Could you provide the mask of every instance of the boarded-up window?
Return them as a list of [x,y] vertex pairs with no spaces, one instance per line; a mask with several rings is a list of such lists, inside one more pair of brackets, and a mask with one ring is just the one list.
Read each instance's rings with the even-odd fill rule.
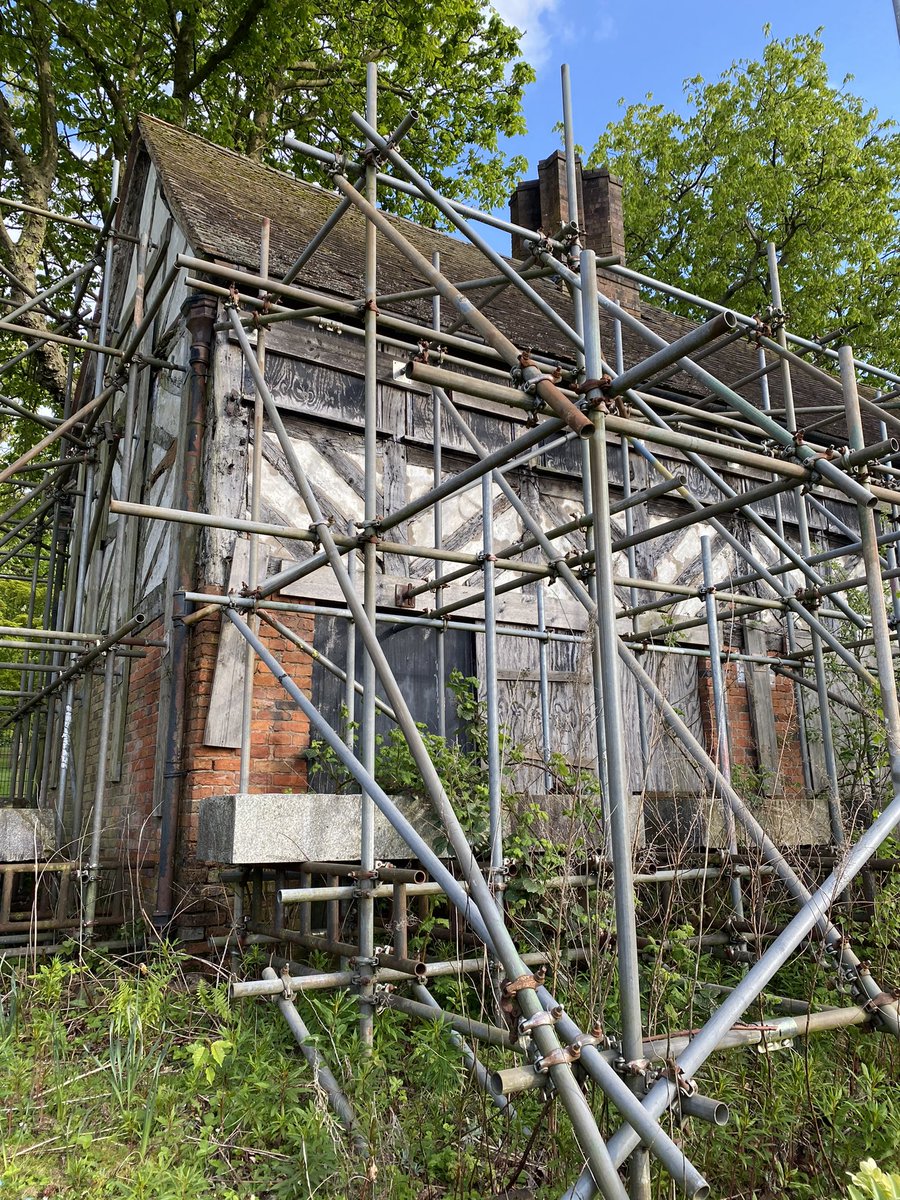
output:
[[[426,726],[430,732],[439,732],[440,690],[438,660],[438,640],[443,639],[446,679],[454,669],[466,676],[475,675],[474,635],[464,630],[451,629],[441,632],[433,628],[378,623],[379,641],[416,721]],[[346,692],[345,684],[330,671],[317,662],[313,671],[312,699],[315,705],[332,726],[339,729]],[[348,634],[351,627],[347,620],[322,615],[316,618],[314,644],[317,651],[343,670],[347,667]],[[444,683],[447,737],[454,738],[458,731],[453,695]],[[355,677],[362,682],[363,642],[357,632],[355,640]],[[386,736],[395,724],[380,712],[376,720],[376,734]],[[357,694],[355,707],[356,719],[360,717],[362,698]],[[378,681],[376,694],[385,701],[383,689]],[[310,780],[311,788],[316,789],[316,781]]]

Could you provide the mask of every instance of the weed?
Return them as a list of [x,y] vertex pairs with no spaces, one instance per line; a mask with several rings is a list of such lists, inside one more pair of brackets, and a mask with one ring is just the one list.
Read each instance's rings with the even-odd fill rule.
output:
[[848,1200],[900,1200],[900,1175],[887,1173],[880,1169],[872,1158],[862,1162],[858,1170],[851,1175],[851,1181],[848,1187]]

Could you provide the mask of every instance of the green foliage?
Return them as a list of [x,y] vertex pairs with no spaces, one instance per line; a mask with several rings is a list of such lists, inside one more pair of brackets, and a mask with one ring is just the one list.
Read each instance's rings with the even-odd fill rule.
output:
[[[524,163],[501,152],[500,139],[524,131],[520,100],[534,72],[518,58],[519,33],[479,0],[373,0],[365,5],[339,0],[186,0],[175,6],[161,0],[25,0],[0,7],[0,174],[4,195],[94,223],[108,205],[110,158],[125,159],[138,116],[142,111],[178,123],[223,145],[327,184],[319,166],[282,148],[284,134],[351,152],[361,142],[348,116],[364,109],[366,62],[380,66],[379,121],[390,130],[411,107],[421,116],[403,151],[449,193],[476,197],[489,208],[503,203]],[[30,287],[57,279],[92,253],[94,234],[72,225],[53,223],[34,213],[6,214],[0,230],[0,260]],[[57,403],[66,385],[65,351],[47,345],[17,374],[15,391],[33,406],[48,396]],[[54,297],[53,308],[67,313],[73,288]],[[32,312],[25,322],[43,328],[45,316]],[[0,349],[22,347],[8,336],[0,337]],[[395,202],[407,214],[415,207],[407,199]],[[420,219],[435,221],[437,213],[421,210]]]
[[814,1038],[790,1048],[762,1054],[749,1050],[734,1056],[720,1056],[704,1074],[704,1090],[727,1103],[732,1116],[726,1137],[711,1138],[695,1125],[688,1127],[684,1151],[714,1183],[714,1191],[722,1195],[790,1196],[802,1200],[832,1200],[843,1193],[846,1176],[866,1153],[875,1155],[889,1171],[900,1168],[895,1132],[900,1115],[894,1081],[896,1074],[889,1048],[868,1033],[853,1030]]
[[893,294],[897,266],[900,141],[895,127],[849,90],[849,76],[837,87],[830,81],[819,34],[768,40],[760,61],[738,61],[713,84],[695,76],[684,83],[686,115],[670,111],[651,99],[626,106],[623,117],[608,126],[592,150],[590,164],[606,164],[624,180],[626,236],[630,264],[667,282],[750,312],[763,312],[770,301],[765,242],[774,241],[782,271],[783,304],[791,327],[810,337],[842,327],[859,351],[886,365],[897,366],[897,323]]
[[[527,755],[523,746],[516,744],[502,725],[498,737],[501,766],[501,788],[504,807],[515,815],[504,841],[507,857],[528,868],[512,885],[512,898],[517,901],[529,892],[542,892],[546,879],[562,870],[568,857],[586,853],[590,833],[598,835],[600,785],[595,772],[574,766],[563,755],[554,751],[545,767],[562,816],[579,821],[582,831],[574,843],[562,847],[548,835],[548,814],[536,801],[522,794],[516,776]],[[485,849],[489,830],[489,797],[487,771],[488,741],[485,702],[479,698],[479,680],[453,670],[447,682],[458,721],[457,737],[447,740],[419,725],[427,750],[473,848]],[[406,795],[425,800],[429,798],[418,768],[400,730],[394,726],[386,737],[376,736],[375,779],[389,795]],[[339,791],[356,787],[348,771],[324,742],[315,739],[306,752],[311,774],[318,773],[323,785]]]
[[[0,983],[0,1108],[5,1133],[0,1150],[0,1196],[65,1195],[77,1200],[304,1200],[313,1194],[323,1200],[474,1200],[504,1192],[522,1163],[517,1185],[537,1200],[559,1196],[583,1165],[566,1121],[540,1121],[545,1098],[534,1092],[515,1097],[516,1117],[501,1114],[484,1100],[442,1023],[412,1022],[390,1008],[378,1011],[372,1053],[366,1053],[357,1039],[358,1007],[350,992],[312,993],[297,1000],[306,1023],[345,1092],[372,1147],[373,1163],[360,1163],[302,1059],[275,1005],[255,1000],[229,1006],[224,987],[205,982],[186,987],[183,959],[165,946],[142,965],[94,958],[84,962],[57,958],[31,972],[5,970]],[[702,1090],[728,1103],[732,1116],[726,1132],[692,1121],[679,1134],[688,1156],[710,1180],[713,1194],[829,1200],[889,1200],[897,1195],[899,1111],[894,1044],[863,1029],[847,1029],[762,1054],[750,1048],[715,1056],[700,1078]],[[741,975],[720,960],[692,958],[691,925],[673,925],[651,951],[664,970],[667,1005],[652,1016],[654,1030],[676,1030],[707,1016],[715,1000],[696,992],[690,974],[733,984]],[[550,984],[557,998],[581,1022],[600,1011],[588,976],[563,973]],[[435,980],[435,995],[446,1009],[493,1020],[468,981]],[[829,994],[803,967],[793,966],[790,983],[821,1004]],[[593,1106],[607,1135],[619,1121],[595,1096]],[[510,1061],[487,1046],[480,1053],[489,1070]]]
[[848,1200],[900,1200],[900,1174],[893,1173],[889,1174],[879,1168],[873,1158],[862,1161],[858,1170],[851,1175],[851,1181],[847,1191]]
[[217,1071],[222,1068],[233,1049],[233,1043],[227,1039],[217,1038],[193,1043],[189,1048],[193,1068],[196,1073],[202,1073],[208,1083],[213,1083],[216,1077]]
[[772,772],[764,765],[754,767],[744,764],[736,763],[731,765],[731,782],[736,791],[746,800],[751,802],[763,800],[771,794]]
[[454,176],[458,190],[501,198],[509,183],[508,165],[498,150],[498,137],[522,131],[521,93],[533,73],[521,62],[509,68],[518,51],[518,33],[478,0],[450,0],[352,5],[342,0],[189,0],[176,10],[158,0],[140,4],[57,0],[51,5],[25,3],[6,31],[18,39],[5,84],[21,139],[31,152],[40,145],[40,95],[26,75],[38,50],[40,23],[48,22],[49,64],[59,117],[70,137],[60,156],[71,194],[86,185],[93,203],[102,203],[104,171],[94,171],[79,153],[80,145],[93,146],[100,158],[126,154],[137,113],[148,112],[187,127],[236,150],[276,161],[286,160],[280,139],[288,129],[307,141],[359,142],[347,118],[354,107],[363,111],[366,63],[373,60],[381,66],[380,123],[391,129],[409,106],[420,111],[419,126],[406,145],[419,163]]
[[[485,763],[487,756],[487,732],[484,705],[478,698],[478,680],[453,670],[447,682],[459,723],[459,732],[455,740],[447,740],[429,731],[425,725],[418,725],[432,762],[448,794],[452,796],[456,813],[474,847],[484,846],[488,833],[488,787]],[[424,799],[428,798],[418,767],[399,728],[393,727],[386,737],[376,737],[375,779],[388,794],[402,794]],[[306,752],[311,772],[320,773],[331,787],[339,791],[352,787],[352,778],[331,749],[322,741],[314,740]],[[504,772],[507,778],[519,759],[518,750],[510,745],[507,735],[501,731],[500,746]]]
[[[548,881],[580,868],[601,841],[600,783],[595,772],[574,765],[558,752],[552,752],[547,764],[556,810],[569,827],[570,835],[564,844],[552,835],[549,813],[535,800],[519,794],[508,798],[515,811],[515,818],[505,836],[504,846],[507,857],[519,868],[507,885],[506,901],[508,909],[516,915],[529,911],[530,920],[538,924],[543,920],[560,931],[559,915],[552,906],[545,919],[541,916],[542,904],[535,906],[534,899],[545,895]],[[596,918],[596,911],[587,909],[577,896],[571,896],[565,906],[566,917],[573,930]]]
[[[16,627],[40,626],[45,590],[43,586],[36,588],[32,597],[31,583],[23,580],[2,580],[0,584],[0,625]],[[0,690],[17,691],[21,686],[21,673],[14,670],[0,670]],[[24,660],[23,650],[9,648],[0,651],[4,661],[18,662]],[[24,555],[22,560],[15,558],[13,570],[19,568],[30,573],[31,565],[24,562]],[[32,689],[43,686],[43,678],[36,685],[32,677]]]
[[[844,814],[851,835],[889,802],[893,795],[886,724],[878,681],[864,680],[843,661],[835,657],[829,665],[829,687],[847,699],[849,705],[831,704],[830,711]],[[863,617],[867,626],[871,624],[871,605],[866,587],[845,589],[843,597],[851,611]],[[837,633],[843,644],[852,647],[865,635],[857,625],[847,619],[840,623]],[[822,739],[817,705],[813,704],[807,709],[807,736],[811,742]],[[871,648],[860,647],[859,658],[873,676],[877,673],[874,653]],[[832,565],[829,575],[834,583],[848,580],[847,571]],[[884,585],[885,605],[890,614],[892,605],[889,587]]]
[[[64,1195],[77,1200],[275,1200],[343,1200],[347,1197],[412,1200],[446,1195],[471,1200],[494,1191],[508,1165],[505,1153],[488,1169],[484,1161],[505,1140],[513,1156],[523,1149],[533,1108],[526,1099],[516,1123],[486,1107],[442,1024],[413,1024],[390,1009],[379,1014],[372,1054],[364,1053],[356,1034],[359,1009],[349,993],[317,994],[299,1001],[304,1017],[355,1110],[374,1152],[372,1165],[354,1159],[344,1133],[308,1069],[276,1007],[260,1001],[229,1007],[224,987],[202,982],[192,991],[185,986],[184,961],[166,947],[142,967],[97,958],[85,963],[58,958],[30,974],[5,971],[0,983],[0,1112],[5,1133],[0,1148],[0,1196]],[[552,1158],[552,1139],[537,1142],[540,1157]]]
[[[501,725],[498,735],[501,765],[501,799],[504,810],[504,853],[512,876],[506,880],[505,907],[516,920],[528,913],[528,923],[521,928],[522,943],[530,946],[550,932],[552,940],[560,938],[564,926],[576,934],[597,917],[597,910],[587,908],[577,894],[566,897],[566,920],[561,924],[555,906],[534,905],[535,898],[544,896],[550,881],[580,868],[601,840],[600,786],[595,772],[575,766],[555,751],[543,768],[554,794],[554,808],[571,829],[564,845],[553,834],[549,812],[523,789],[517,771],[527,759],[525,748],[515,742]],[[487,848],[489,831],[488,742],[485,703],[479,699],[479,681],[454,670],[447,681],[459,723],[456,738],[448,741],[418,725],[433,764],[474,851],[483,853]],[[395,727],[384,737],[376,737],[375,779],[389,795],[405,795],[428,801],[429,796],[402,731]],[[343,790],[356,787],[348,771],[324,742],[315,739],[306,752],[312,775],[323,789]],[[420,917],[412,944],[416,951],[427,951],[432,932],[449,928],[447,917],[433,907],[428,915]],[[438,837],[434,838],[439,852],[447,848]]]

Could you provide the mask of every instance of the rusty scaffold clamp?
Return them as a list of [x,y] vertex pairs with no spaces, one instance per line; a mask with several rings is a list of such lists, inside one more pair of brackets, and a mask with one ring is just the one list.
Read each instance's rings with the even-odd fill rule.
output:
[[559,1047],[547,1054],[536,1059],[533,1064],[536,1072],[547,1073],[553,1066],[564,1065],[570,1065],[576,1062],[581,1056],[581,1047],[576,1041],[569,1045]]
[[536,974],[532,973],[524,974],[515,978],[503,980],[500,985],[500,999],[499,1008],[511,1031],[516,1033],[518,1026],[515,997],[518,993],[524,990],[536,990],[542,985],[545,973],[542,971]]

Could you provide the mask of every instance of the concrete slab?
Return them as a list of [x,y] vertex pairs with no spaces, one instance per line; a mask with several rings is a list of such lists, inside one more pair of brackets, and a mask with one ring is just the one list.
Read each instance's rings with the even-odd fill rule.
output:
[[[647,843],[665,846],[670,849],[685,847],[694,849],[705,847],[719,849],[727,847],[722,799],[698,796],[653,794],[646,796],[644,802],[644,819]],[[823,796],[774,796],[754,799],[749,805],[753,814],[776,845],[783,847],[831,844],[831,835],[827,799]],[[751,843],[738,825],[738,844],[743,847]]]
[[[358,862],[359,858],[360,812],[359,795],[306,793],[302,794],[237,794],[208,798],[201,803],[197,853],[199,859],[231,865],[290,863],[306,861]],[[604,844],[598,806],[574,812],[571,796],[535,794],[522,798],[517,811],[505,811],[504,822],[507,833],[513,832],[524,816],[532,839],[545,838],[557,844],[596,850]],[[400,796],[394,801],[431,848],[443,857],[447,854],[447,842],[429,803]],[[411,857],[406,844],[377,810],[375,822],[375,853],[378,860],[391,861]],[[643,844],[640,811],[638,806],[632,812],[635,844]]]
[[[360,828],[360,795],[305,793],[301,794],[238,794],[207,798],[201,804],[196,857],[202,860],[232,865],[289,863],[307,861],[355,862],[359,860]],[[420,801],[401,798],[396,801],[399,808],[431,846],[441,852],[446,847],[430,806]],[[408,848],[382,815],[376,811],[375,830],[375,854],[377,859],[388,861],[411,857]]]
[[[313,861],[359,862],[360,796],[342,794],[304,793],[296,794],[238,794],[213,797],[201,801],[197,854],[200,860],[233,865],[259,865]],[[632,844],[637,848],[656,843],[671,848],[704,846],[720,849],[726,845],[721,803],[697,796],[656,794],[642,798],[635,796],[632,811]],[[504,817],[507,831],[513,831],[526,813],[530,836],[586,851],[602,849],[604,839],[597,806],[573,812],[571,796],[536,794],[522,799],[518,812],[508,810]],[[828,844],[830,840],[827,805],[823,798],[766,798],[755,806],[755,814],[777,845]],[[394,801],[433,850],[445,857],[447,842],[429,803],[398,796]],[[406,860],[411,854],[403,841],[379,812],[375,815],[375,856],[382,861]]]
[[34,861],[42,861],[52,856],[55,850],[55,840],[52,815],[42,810],[10,808],[0,808],[0,863],[10,863]]

